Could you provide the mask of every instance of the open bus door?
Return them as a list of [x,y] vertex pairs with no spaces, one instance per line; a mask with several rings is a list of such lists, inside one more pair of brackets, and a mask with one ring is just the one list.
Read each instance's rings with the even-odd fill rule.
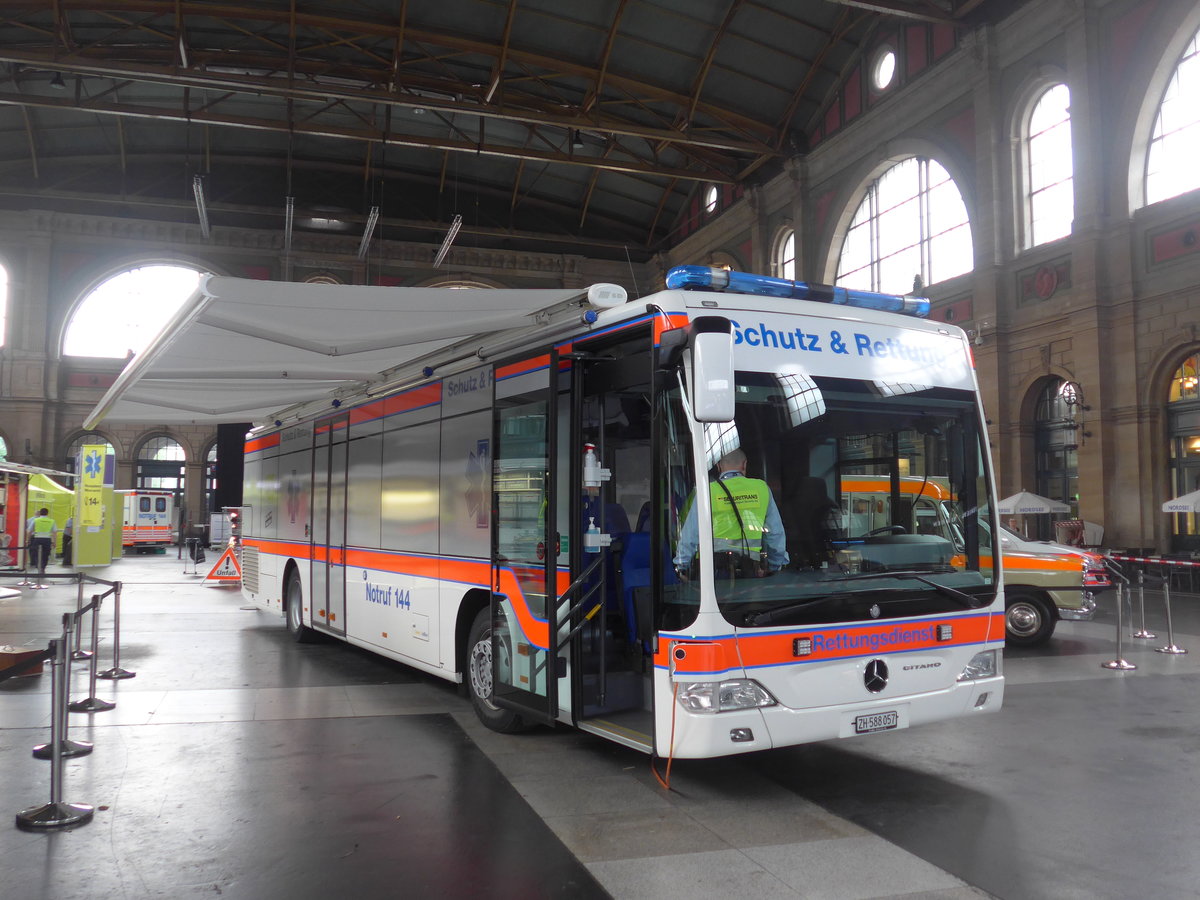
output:
[[551,354],[549,367],[544,358],[497,369],[493,425],[492,637],[493,703],[515,711],[527,722],[552,723],[558,711],[558,666],[556,653],[559,543],[557,533],[556,457],[558,444],[556,382],[557,354]]
[[573,489],[570,518],[571,574],[570,618],[574,721],[578,727],[645,751],[653,747],[652,658],[656,613],[654,607],[655,555],[660,569],[665,559],[653,534],[655,478],[651,338],[649,325],[575,342],[572,354],[574,372],[569,456]]

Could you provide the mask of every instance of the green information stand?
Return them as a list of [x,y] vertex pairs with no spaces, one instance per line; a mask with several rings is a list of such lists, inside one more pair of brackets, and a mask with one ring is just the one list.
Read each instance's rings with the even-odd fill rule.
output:
[[115,481],[115,456],[108,453],[105,445],[82,445],[76,460],[77,481],[73,553],[75,567],[106,566],[113,561],[114,531],[116,531],[118,549],[121,519],[112,510]]

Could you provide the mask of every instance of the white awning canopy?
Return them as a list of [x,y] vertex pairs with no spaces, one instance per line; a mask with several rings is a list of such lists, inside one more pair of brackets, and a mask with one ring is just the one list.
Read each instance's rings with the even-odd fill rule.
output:
[[147,349],[133,358],[83,424],[89,430],[102,421],[174,424],[262,423],[284,408],[366,385],[383,373],[471,335],[487,335],[533,323],[533,313],[587,294],[587,289],[513,290],[374,287],[260,281],[209,275]]

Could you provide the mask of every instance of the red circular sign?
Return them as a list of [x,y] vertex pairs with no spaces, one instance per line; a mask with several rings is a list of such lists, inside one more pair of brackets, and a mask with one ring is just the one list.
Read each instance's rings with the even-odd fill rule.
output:
[[1042,266],[1037,272],[1035,276],[1034,289],[1037,296],[1042,299],[1046,299],[1053,295],[1057,288],[1058,282],[1058,276],[1056,271],[1052,267],[1046,266]]

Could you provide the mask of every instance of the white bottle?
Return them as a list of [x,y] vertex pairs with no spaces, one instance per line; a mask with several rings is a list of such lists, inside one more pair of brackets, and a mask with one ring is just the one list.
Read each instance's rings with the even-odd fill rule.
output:
[[601,547],[600,536],[600,532],[598,527],[595,522],[594,517],[589,517],[589,525],[585,532],[584,541],[584,550],[588,553],[598,553]]

